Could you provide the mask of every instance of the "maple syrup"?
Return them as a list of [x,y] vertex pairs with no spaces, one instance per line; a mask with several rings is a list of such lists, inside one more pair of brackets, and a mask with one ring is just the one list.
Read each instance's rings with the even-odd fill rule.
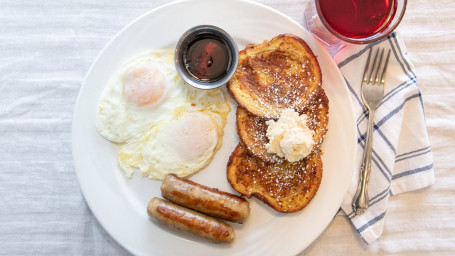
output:
[[239,52],[236,44],[234,40],[227,32],[220,28],[212,25],[199,25],[188,30],[181,36],[175,48],[174,61],[176,69],[180,77],[188,84],[199,89],[213,89],[221,86],[227,83],[235,73],[238,65]]
[[215,81],[221,78],[227,74],[230,62],[230,53],[228,48],[225,43],[221,40],[212,36],[206,36],[200,37],[189,43],[184,55],[184,64],[187,71],[196,79],[202,81]]

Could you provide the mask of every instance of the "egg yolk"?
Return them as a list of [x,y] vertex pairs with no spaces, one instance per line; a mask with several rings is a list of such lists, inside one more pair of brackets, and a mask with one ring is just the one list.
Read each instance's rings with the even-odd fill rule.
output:
[[199,158],[217,143],[218,137],[217,126],[214,120],[209,115],[199,112],[188,113],[177,119],[173,126],[172,131],[173,135],[171,145],[175,151],[182,159],[189,160],[193,160]]
[[157,103],[163,96],[165,92],[166,86],[166,81],[165,77],[158,69],[149,67],[142,67],[129,72],[126,76],[123,82],[124,88],[124,96],[128,102],[137,106],[144,106],[153,105]]

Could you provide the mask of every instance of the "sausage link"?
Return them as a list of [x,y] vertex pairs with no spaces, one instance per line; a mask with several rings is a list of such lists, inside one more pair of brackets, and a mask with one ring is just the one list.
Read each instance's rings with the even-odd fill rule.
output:
[[155,197],[148,203],[147,210],[148,215],[154,218],[163,224],[171,228],[193,235],[203,238],[216,243],[229,243],[233,241],[235,234],[233,228],[229,225],[218,220],[210,217],[203,214],[186,208],[156,197]]
[[180,178],[173,174],[167,174],[161,186],[161,193],[163,197],[173,202],[191,209],[204,213],[208,215],[237,223],[243,223],[250,213],[250,209],[248,201],[241,197],[212,188],[207,187],[186,179]]

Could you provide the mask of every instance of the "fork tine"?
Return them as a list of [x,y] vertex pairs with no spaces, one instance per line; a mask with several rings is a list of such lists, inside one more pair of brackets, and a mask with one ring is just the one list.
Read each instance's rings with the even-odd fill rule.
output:
[[372,63],[373,65],[370,70],[367,81],[370,83],[372,82],[372,77],[373,71],[374,71],[376,67],[376,63],[377,63],[376,61],[378,56],[379,50],[379,48],[378,48],[375,53],[374,59],[373,59]]
[[368,77],[367,82],[371,83],[372,81],[372,77],[373,71],[374,71],[376,67],[376,63],[377,63],[376,61],[378,56],[379,50],[378,48],[375,53],[375,54],[374,58],[372,62],[372,66],[369,72],[369,73]]
[[372,48],[370,48],[369,51],[368,57],[366,63],[363,75],[363,81],[366,82],[367,82],[367,72],[369,68],[370,58],[371,58]]
[[387,71],[389,59],[391,52],[390,48],[388,51],[388,52],[385,62],[382,72],[381,76],[379,81],[380,81],[381,84],[384,84],[385,82],[385,75]]
[[384,49],[381,49],[381,52],[380,57],[378,61],[378,64],[375,71],[374,82],[375,83],[377,84],[379,81],[379,71],[381,68],[384,52]]

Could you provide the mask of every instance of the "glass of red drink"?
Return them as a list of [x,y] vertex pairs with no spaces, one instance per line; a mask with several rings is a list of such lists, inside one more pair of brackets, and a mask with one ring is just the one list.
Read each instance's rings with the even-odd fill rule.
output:
[[398,26],[404,15],[407,3],[407,0],[310,0],[305,11],[305,25],[307,29],[328,46],[339,45],[338,48],[347,43],[360,44],[368,44],[379,40],[387,36]]

